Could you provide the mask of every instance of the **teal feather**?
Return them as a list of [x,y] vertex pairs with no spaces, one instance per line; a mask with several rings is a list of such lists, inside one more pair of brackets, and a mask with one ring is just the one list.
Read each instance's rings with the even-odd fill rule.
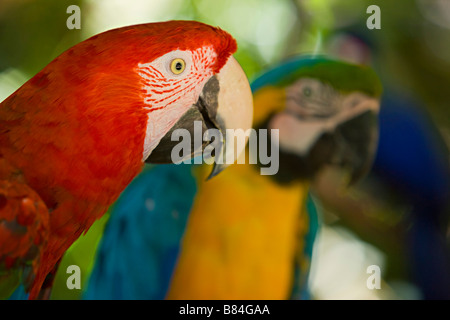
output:
[[111,212],[111,217],[107,224],[99,247],[95,265],[83,297],[85,299],[164,299],[170,283],[170,279],[177,260],[180,243],[197,189],[196,180],[192,173],[193,166],[181,164],[179,165],[161,165],[144,170],[127,188],[120,197]]

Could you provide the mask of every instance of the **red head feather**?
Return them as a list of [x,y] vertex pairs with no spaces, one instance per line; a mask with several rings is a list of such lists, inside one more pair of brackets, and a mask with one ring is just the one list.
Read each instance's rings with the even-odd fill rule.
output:
[[106,211],[108,207],[142,168],[143,143],[146,135],[148,112],[143,102],[142,78],[136,70],[140,64],[148,63],[173,50],[194,50],[204,47],[212,47],[216,54],[208,68],[216,74],[236,49],[236,42],[229,34],[217,28],[193,21],[169,21],[169,22],[145,24],[116,29],[94,36],[64,52],[7,99],[0,104],[0,156],[13,170],[0,170],[0,179],[11,179],[18,176],[40,196],[51,211],[48,245],[44,251],[41,264],[31,291],[31,297],[36,297],[45,277],[73,241]]

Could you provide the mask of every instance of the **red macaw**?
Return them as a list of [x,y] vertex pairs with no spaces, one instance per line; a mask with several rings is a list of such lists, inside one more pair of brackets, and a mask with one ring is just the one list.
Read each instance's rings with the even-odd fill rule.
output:
[[[252,120],[252,101],[250,87],[244,73],[232,55],[237,48],[235,40],[223,30],[193,21],[170,21],[124,27],[95,35],[64,52],[0,104],[0,297],[5,298],[22,282],[31,299],[48,296],[43,283],[69,247],[82,233],[86,232],[95,220],[101,217],[124,189],[141,170],[145,162],[161,163],[170,162],[171,150],[175,143],[169,138],[175,128],[184,128],[193,131],[193,120],[201,120],[204,128],[215,128],[223,131],[227,128],[250,128]],[[198,149],[191,152],[198,155]]]

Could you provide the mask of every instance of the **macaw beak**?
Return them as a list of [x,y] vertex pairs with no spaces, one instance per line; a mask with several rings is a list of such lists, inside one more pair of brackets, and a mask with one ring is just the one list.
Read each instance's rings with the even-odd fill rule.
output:
[[[240,129],[245,132],[252,127],[253,109],[252,94],[248,80],[239,63],[231,56],[219,73],[212,76],[204,86],[198,99],[167,133],[145,161],[149,163],[173,163],[171,154],[173,149],[180,141],[172,141],[172,133],[177,129],[186,129],[191,135],[191,152],[179,162],[201,156],[208,145],[215,144],[216,150],[213,169],[208,179],[216,175],[236,160],[245,148],[245,144],[236,143],[231,139],[227,139],[227,130],[235,130]],[[221,139],[212,138],[211,141],[203,139],[203,135],[207,129],[217,129],[220,133]],[[200,132],[202,141],[198,144],[198,132]]]
[[217,113],[213,117],[216,126],[220,131],[224,139],[220,150],[220,154],[216,156],[216,160],[221,158],[223,163],[214,162],[214,167],[208,179],[212,178],[238,159],[245,148],[246,141],[242,144],[236,143],[234,135],[229,138],[226,134],[226,130],[242,130],[246,132],[252,127],[253,117],[253,98],[248,79],[239,64],[232,56],[217,76],[219,88]]
[[352,118],[348,119],[337,127],[333,135],[335,143],[334,153],[330,161],[330,166],[341,168],[349,173],[348,186],[352,185],[361,180],[368,173],[372,166],[374,159],[378,141],[378,114],[373,110],[366,110]]
[[[300,178],[314,179],[316,175],[325,167],[335,167],[348,173],[348,185],[352,185],[365,176],[372,166],[378,141],[378,123],[379,99],[367,96],[357,92],[354,92],[343,96],[343,107],[339,113],[328,118],[302,120],[287,112],[282,112],[273,116],[269,123],[270,128],[279,128],[280,162],[284,168],[280,167],[281,177],[294,174]],[[350,99],[357,102],[350,104]]]

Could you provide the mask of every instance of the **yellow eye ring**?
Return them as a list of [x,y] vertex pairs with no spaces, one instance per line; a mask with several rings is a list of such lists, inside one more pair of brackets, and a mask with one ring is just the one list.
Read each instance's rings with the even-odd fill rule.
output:
[[184,60],[179,58],[175,58],[177,59],[172,60],[170,66],[171,71],[176,75],[180,74],[185,70],[186,66],[186,64]]

